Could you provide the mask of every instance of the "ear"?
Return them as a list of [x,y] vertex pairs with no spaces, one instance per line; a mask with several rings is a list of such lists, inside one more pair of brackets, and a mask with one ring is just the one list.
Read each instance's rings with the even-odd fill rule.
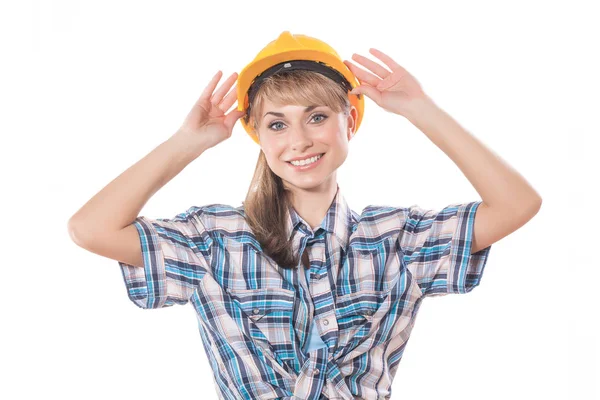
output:
[[259,143],[258,142],[259,146],[261,144],[260,141],[260,135],[258,131],[259,130],[253,129],[252,128],[252,132],[256,137]]
[[349,142],[353,137],[354,137],[356,124],[358,118],[358,114],[357,109],[353,106],[351,106],[348,117],[347,118],[347,138]]

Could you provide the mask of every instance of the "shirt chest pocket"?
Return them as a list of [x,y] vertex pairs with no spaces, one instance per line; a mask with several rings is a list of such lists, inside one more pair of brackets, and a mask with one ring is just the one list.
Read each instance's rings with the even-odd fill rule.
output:
[[359,291],[359,292],[348,294],[343,296],[337,297],[335,310],[338,326],[338,350],[347,353],[368,336],[374,322],[374,318],[378,318],[377,312],[384,302],[390,292],[370,291]]
[[264,345],[268,343],[281,359],[288,359],[294,357],[292,332],[293,334],[293,325],[294,291],[280,288],[261,288],[245,290],[235,289],[229,290],[234,305],[233,316],[241,330],[254,341],[262,341]]

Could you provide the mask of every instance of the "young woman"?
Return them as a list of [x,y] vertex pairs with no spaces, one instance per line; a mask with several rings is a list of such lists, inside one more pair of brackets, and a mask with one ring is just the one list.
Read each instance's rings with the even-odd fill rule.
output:
[[[219,399],[389,399],[392,382],[423,298],[470,291],[479,284],[493,243],[517,229],[536,214],[542,200],[526,182],[432,103],[409,73],[381,51],[371,50],[388,68],[358,55],[354,59],[372,72],[368,72],[341,58],[332,48],[318,39],[286,32],[267,45],[238,76],[234,73],[215,91],[222,72],[215,74],[179,130],[170,138],[104,188],[70,219],[71,237],[83,248],[119,261],[130,299],[139,307],[148,309],[191,303],[196,312],[201,336],[212,368]],[[364,109],[364,94],[386,110],[408,118],[453,159],[480,193],[484,200],[450,205],[439,211],[410,207],[368,206],[359,214],[349,208],[336,181],[336,172],[347,157],[348,145],[360,125]],[[241,124],[260,149],[255,173],[242,207],[219,204],[192,207],[170,219],[152,219],[137,215],[149,198],[203,152],[230,137],[236,121],[242,117]],[[225,115],[237,99],[238,107]]]

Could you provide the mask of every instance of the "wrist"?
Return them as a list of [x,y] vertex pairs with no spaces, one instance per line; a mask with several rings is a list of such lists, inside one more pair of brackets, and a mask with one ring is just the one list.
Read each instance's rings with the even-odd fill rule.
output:
[[195,138],[188,132],[177,130],[170,138],[166,140],[180,159],[188,163],[192,161],[198,157],[209,148],[204,142],[198,140],[197,134]]
[[406,108],[406,117],[409,121],[415,125],[419,124],[420,121],[426,120],[428,115],[435,113],[438,109],[437,105],[434,102],[429,96],[425,95],[425,96],[412,100]]

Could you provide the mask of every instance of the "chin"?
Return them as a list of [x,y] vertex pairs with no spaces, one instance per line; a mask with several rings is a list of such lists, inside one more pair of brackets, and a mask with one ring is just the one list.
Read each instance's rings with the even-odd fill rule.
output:
[[309,190],[318,188],[322,183],[323,182],[307,183],[295,183],[287,182],[287,187],[292,186],[299,189],[305,190]]
[[320,174],[319,176],[310,176],[290,179],[282,178],[285,187],[287,188],[291,187],[309,191],[314,189],[318,189],[328,182],[330,175],[324,175]]

